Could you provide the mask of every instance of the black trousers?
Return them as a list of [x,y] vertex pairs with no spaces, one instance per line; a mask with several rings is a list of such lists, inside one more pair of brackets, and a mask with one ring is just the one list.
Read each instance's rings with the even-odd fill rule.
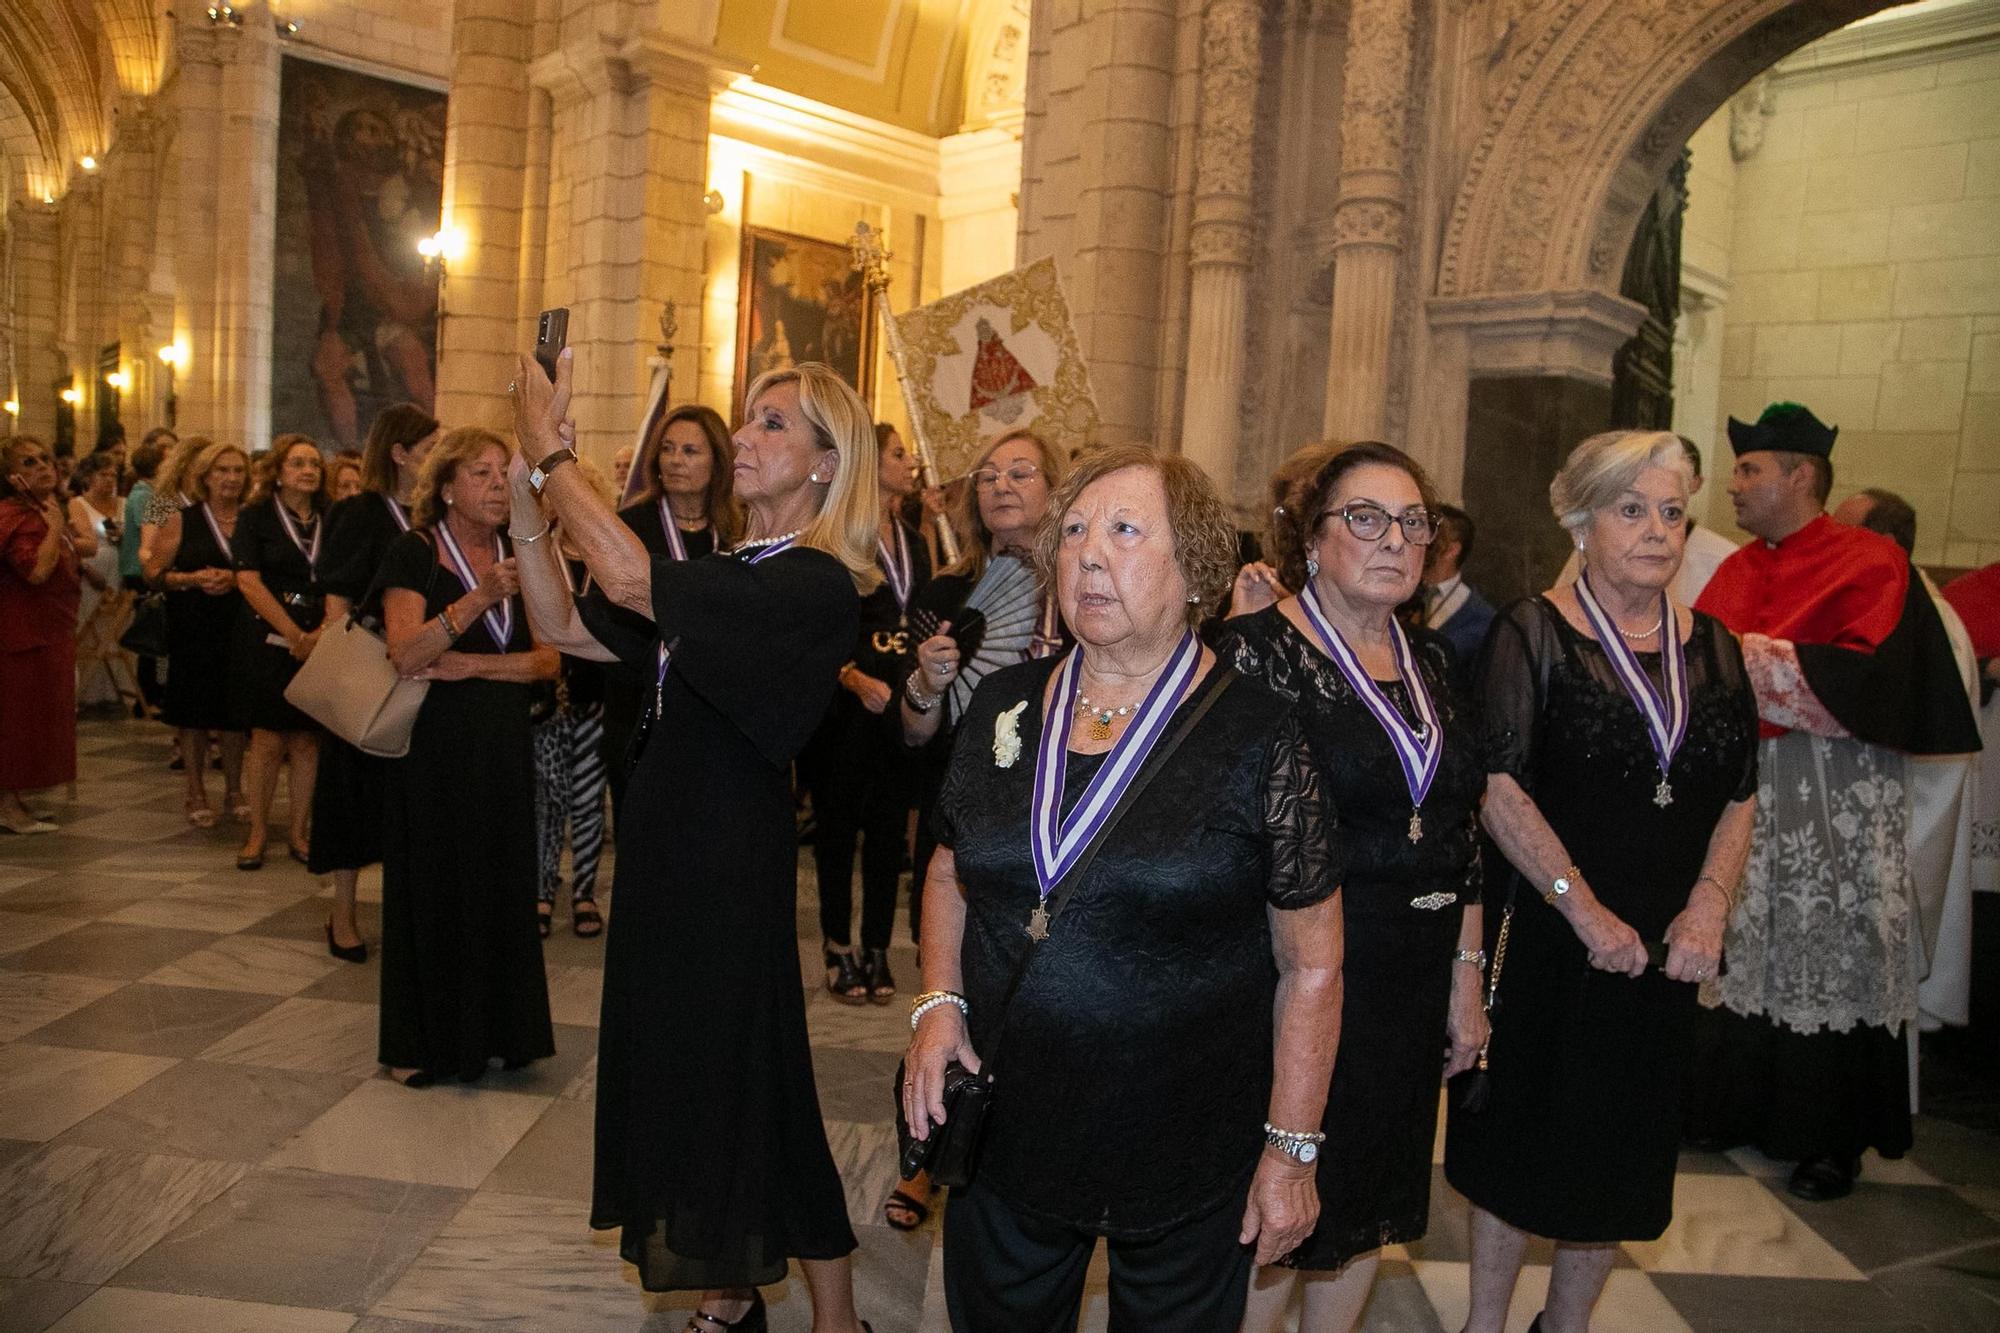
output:
[[[139,654],[136,660],[135,679],[145,708],[157,710],[163,701],[164,693],[159,677],[159,658]],[[125,588],[142,595],[148,590],[142,577],[126,576],[122,581]]]
[[857,842],[860,846],[862,887],[861,944],[865,949],[889,946],[907,842],[908,820],[912,804],[910,763],[901,745],[893,742],[882,717],[867,712],[843,690],[804,763],[815,818],[814,857],[823,936],[838,947],[851,943],[853,869]]
[[[1080,1316],[1086,1276],[1097,1235],[1022,1214],[977,1184],[951,1192],[944,1222],[943,1271],[948,1314],[953,1333],[1074,1333]],[[1107,1240],[1110,1274],[1109,1333],[1236,1333],[1244,1312],[1254,1251],[1238,1242],[1243,1209],[1233,1202],[1147,1242]]]

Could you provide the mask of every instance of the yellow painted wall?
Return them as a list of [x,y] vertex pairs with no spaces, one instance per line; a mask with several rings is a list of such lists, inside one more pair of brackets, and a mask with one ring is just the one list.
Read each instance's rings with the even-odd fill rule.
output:
[[716,42],[717,48],[732,59],[755,64],[760,82],[909,130],[940,136],[956,131],[963,113],[965,51],[959,0],[722,0]]

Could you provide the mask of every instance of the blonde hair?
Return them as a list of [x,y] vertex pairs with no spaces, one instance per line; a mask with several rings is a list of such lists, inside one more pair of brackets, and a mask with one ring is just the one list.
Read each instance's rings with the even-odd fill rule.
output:
[[1609,505],[1634,486],[1640,473],[1652,466],[1672,471],[1681,478],[1684,490],[1692,490],[1693,475],[1680,437],[1666,430],[1617,430],[1591,435],[1574,448],[1548,488],[1551,506],[1559,525],[1573,533],[1587,525],[1593,512]]
[[173,498],[185,493],[185,483],[192,464],[199,455],[215,443],[211,437],[195,434],[179,438],[168,453],[155,474],[154,483],[156,494]]
[[830,367],[817,361],[765,372],[751,384],[744,401],[746,415],[761,395],[780,384],[797,384],[802,415],[811,427],[818,447],[838,453],[839,465],[833,480],[825,487],[818,514],[801,535],[798,545],[824,551],[839,560],[847,569],[858,592],[865,595],[882,581],[876,558],[880,510],[878,470],[872,416],[853,389]]
[[1238,545],[1234,521],[1204,470],[1183,456],[1162,453],[1141,445],[1115,445],[1088,450],[1052,495],[1048,510],[1034,538],[1034,564],[1045,589],[1054,589],[1061,544],[1061,519],[1085,489],[1107,476],[1132,467],[1152,470],[1162,482],[1173,539],[1173,555],[1192,599],[1184,608],[1187,625],[1194,626],[1218,606],[1237,572]]
[[987,466],[993,455],[1004,445],[1017,440],[1026,440],[1034,445],[1041,459],[1040,472],[1051,494],[1051,513],[1054,494],[1062,484],[1066,471],[1066,459],[1046,440],[1029,429],[1010,430],[997,437],[981,452],[968,470],[953,522],[956,532],[964,537],[964,549],[958,559],[939,572],[964,576],[976,583],[984,574],[991,555],[992,535],[979,512],[977,488],[970,475]]
[[499,448],[504,460],[509,453],[508,445],[493,431],[480,427],[460,427],[447,432],[426,455],[411,497],[411,522],[413,527],[431,527],[442,519],[445,508],[441,499],[442,490],[454,479],[457,469],[476,458],[489,447]]
[[240,447],[232,443],[202,441],[203,446],[190,462],[184,464],[182,478],[183,492],[196,501],[207,502],[210,498],[209,477],[213,469],[224,456],[233,453],[243,461],[245,469],[245,491],[239,498],[239,502],[248,504],[250,500],[249,492],[251,464],[248,454]]

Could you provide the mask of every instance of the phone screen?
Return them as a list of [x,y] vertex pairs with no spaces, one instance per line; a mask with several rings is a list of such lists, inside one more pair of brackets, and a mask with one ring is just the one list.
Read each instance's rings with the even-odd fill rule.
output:
[[566,307],[543,310],[539,317],[534,356],[551,381],[555,380],[557,360],[566,343],[569,312]]

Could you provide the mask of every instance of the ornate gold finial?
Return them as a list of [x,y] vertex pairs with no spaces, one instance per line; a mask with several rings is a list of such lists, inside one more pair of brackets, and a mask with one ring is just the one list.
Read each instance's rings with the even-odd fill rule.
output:
[[671,299],[664,301],[659,318],[660,342],[657,349],[664,359],[672,356],[672,347],[677,330],[677,303]]
[[883,248],[880,235],[872,230],[866,222],[859,222],[849,244],[853,256],[852,267],[861,273],[866,286],[876,292],[885,292],[890,282],[887,264],[892,255]]

